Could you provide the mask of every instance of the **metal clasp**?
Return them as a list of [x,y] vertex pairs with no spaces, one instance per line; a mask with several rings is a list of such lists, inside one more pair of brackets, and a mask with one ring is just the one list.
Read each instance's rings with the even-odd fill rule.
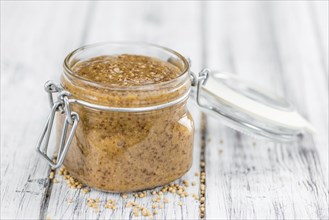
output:
[[[72,141],[79,122],[79,116],[76,112],[72,112],[70,108],[70,102],[68,97],[71,95],[60,86],[48,80],[45,85],[45,89],[49,96],[49,102],[51,107],[51,111],[47,119],[36,147],[37,151],[42,157],[48,161],[52,168],[57,168],[61,166],[64,160],[66,154]],[[47,152],[52,129],[55,116],[57,112],[65,115],[64,123],[58,148],[58,152],[57,161],[55,162],[48,156]],[[53,93],[59,93],[56,102],[54,102]],[[69,130],[70,125],[71,129],[67,138],[67,134]]]
[[206,68],[202,70],[197,74],[199,75],[195,75],[192,71],[191,73],[192,81],[191,85],[196,87],[196,94],[194,98],[199,106],[203,108],[206,108],[212,110],[213,108],[213,107],[206,105],[202,104],[200,100],[201,100],[201,86],[203,85],[207,82],[209,74],[210,74],[210,70]]

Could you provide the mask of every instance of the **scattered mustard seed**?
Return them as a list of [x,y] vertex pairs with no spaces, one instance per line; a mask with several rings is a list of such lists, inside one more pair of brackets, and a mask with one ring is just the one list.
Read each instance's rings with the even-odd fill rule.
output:
[[185,180],[183,180],[183,184],[187,187],[189,186],[189,181]]
[[128,197],[129,196],[125,193],[123,193],[122,196],[123,199],[127,199]]

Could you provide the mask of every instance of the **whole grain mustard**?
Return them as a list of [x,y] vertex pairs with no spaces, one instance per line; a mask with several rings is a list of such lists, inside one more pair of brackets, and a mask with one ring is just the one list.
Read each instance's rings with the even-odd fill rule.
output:
[[[156,110],[140,112],[118,112],[103,110],[99,110],[80,105],[72,105],[72,110],[78,113],[80,117],[80,122],[71,145],[64,162],[65,167],[73,177],[90,187],[105,191],[118,192],[126,192],[146,189],[166,184],[177,179],[187,172],[191,166],[192,160],[193,137],[194,125],[186,106],[186,99],[174,105]],[[179,98],[190,91],[190,80],[188,74],[183,72],[183,67],[172,61],[165,61],[152,57],[126,54],[111,56],[99,56],[77,62],[72,65],[69,73],[64,73],[61,78],[61,83],[64,89],[70,92],[73,98],[103,106],[136,108],[157,105],[170,102]],[[63,119],[59,118],[58,129],[62,128]]]

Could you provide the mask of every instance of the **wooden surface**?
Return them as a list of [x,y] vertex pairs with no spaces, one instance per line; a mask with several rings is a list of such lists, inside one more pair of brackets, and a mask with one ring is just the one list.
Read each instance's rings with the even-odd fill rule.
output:
[[[204,2],[168,2],[164,1],[150,2],[56,2],[52,1],[20,2],[1,2],[1,219],[134,219],[130,209],[125,208],[125,200],[118,194],[104,193],[93,190],[85,196],[81,191],[69,189],[60,177],[58,183],[52,183],[48,178],[50,170],[46,163],[36,155],[34,148],[41,129],[49,110],[46,95],[43,91],[43,83],[49,79],[58,80],[65,55],[81,45],[103,41],[147,41],[172,48],[191,58],[193,72],[205,67],[233,72],[288,98],[297,108],[318,129],[315,136],[306,135],[296,143],[286,144],[255,140],[226,127],[218,119],[207,116],[202,121],[206,123],[205,129],[201,129],[201,112],[193,105],[189,105],[196,124],[193,168],[181,179],[196,181],[198,186],[189,187],[188,192],[199,194],[200,183],[193,173],[200,172],[200,159],[205,157],[206,184],[205,219],[328,219],[328,22],[328,1],[309,2],[305,1],[237,2],[220,1]],[[200,202],[194,200],[191,196],[184,199],[168,194],[169,201],[155,218],[160,219],[198,219],[200,215]],[[87,197],[98,198],[103,202],[108,199],[117,199],[117,211],[101,208],[98,213],[86,206]],[[135,200],[150,209],[152,196]],[[200,150],[204,138],[205,151]],[[183,207],[177,205],[180,200]]]

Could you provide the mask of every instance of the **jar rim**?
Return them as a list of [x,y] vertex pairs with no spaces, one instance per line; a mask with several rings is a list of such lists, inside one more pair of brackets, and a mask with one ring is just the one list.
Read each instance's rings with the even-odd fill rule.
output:
[[[142,42],[132,42],[126,41],[128,42],[122,41],[123,42],[117,41],[111,41],[107,42],[103,42],[85,45],[78,48],[74,50],[66,56],[63,63],[64,73],[67,77],[71,77],[79,80],[83,82],[94,86],[117,90],[153,90],[155,85],[157,88],[161,87],[166,87],[171,85],[176,82],[184,79],[185,78],[189,78],[189,63],[187,59],[182,55],[176,51],[172,49],[158,45],[150,43]],[[113,84],[105,84],[97,82],[97,83],[85,78],[78,75],[73,72],[69,64],[69,63],[74,56],[88,49],[104,46],[110,46],[108,45],[118,46],[122,45],[123,46],[142,46],[159,49],[170,53],[178,57],[183,63],[184,67],[179,76],[167,81],[154,83],[150,84],[142,85],[122,86]]]

